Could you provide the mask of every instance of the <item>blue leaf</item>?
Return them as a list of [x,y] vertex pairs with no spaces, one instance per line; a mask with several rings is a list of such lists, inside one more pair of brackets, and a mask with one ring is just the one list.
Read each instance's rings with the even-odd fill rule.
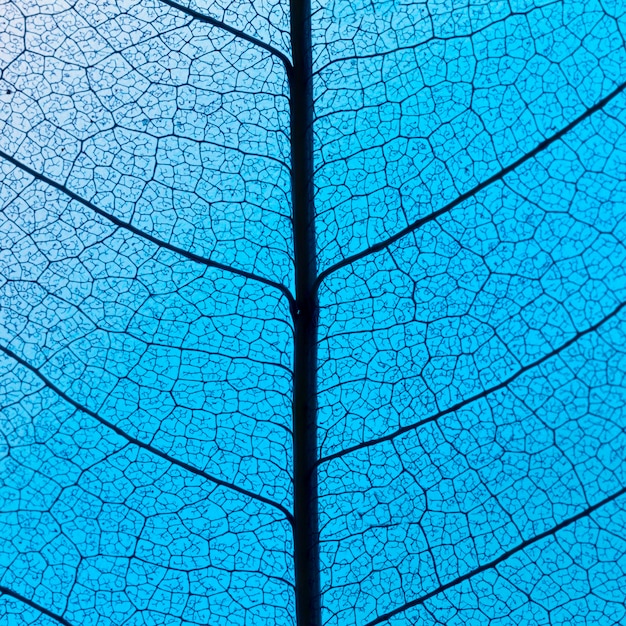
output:
[[75,3],[6,1],[0,14],[0,626],[231,626],[559,625],[624,623],[626,550],[626,151],[626,13],[619,2],[483,1],[242,0],[111,0]]

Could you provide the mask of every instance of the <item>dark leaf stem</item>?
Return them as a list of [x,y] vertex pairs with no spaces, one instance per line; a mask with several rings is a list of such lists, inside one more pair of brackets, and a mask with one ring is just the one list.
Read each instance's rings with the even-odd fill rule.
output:
[[293,401],[294,463],[294,546],[297,626],[321,626],[317,478],[317,409],[316,390],[318,308],[314,285],[316,278],[316,250],[314,221],[313,152],[312,122],[313,118],[310,0],[291,0],[291,35],[294,67],[290,95],[291,119],[293,233],[294,243],[296,302],[292,312],[294,320],[294,368]]

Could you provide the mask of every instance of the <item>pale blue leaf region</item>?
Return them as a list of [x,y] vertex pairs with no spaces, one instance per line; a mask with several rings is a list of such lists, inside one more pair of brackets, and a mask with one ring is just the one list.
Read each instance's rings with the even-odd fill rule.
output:
[[[319,286],[319,512],[323,624],[330,626],[514,626],[620,625],[626,623],[626,95],[626,7],[621,1],[485,0],[315,0],[312,6],[314,175]],[[0,3],[0,626],[295,626],[292,456],[293,251],[289,90],[290,18],[287,0],[12,1]]]

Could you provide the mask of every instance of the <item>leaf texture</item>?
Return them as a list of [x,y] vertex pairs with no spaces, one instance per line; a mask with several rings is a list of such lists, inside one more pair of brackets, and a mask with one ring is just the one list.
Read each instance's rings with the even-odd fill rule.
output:
[[[339,1],[321,4],[316,39],[316,172],[320,265],[324,277],[320,290],[320,522],[324,608],[327,624],[512,624],[621,623],[624,598],[615,585],[624,575],[623,505],[624,467],[625,336],[624,209],[625,154],[618,139],[624,135],[624,24],[598,3],[473,3],[469,7],[442,2],[369,4]],[[558,531],[553,530],[586,510],[590,513]],[[607,498],[606,510],[591,508]]]
[[23,612],[22,597],[74,624],[128,624],[291,623],[293,584],[290,516],[291,502],[290,323],[288,301],[278,286],[291,279],[288,119],[284,65],[266,50],[163,4],[106,3],[33,7],[27,3],[8,5],[19,37],[3,70],[2,166],[3,176],[1,321],[4,455],[2,470],[2,586],[13,593],[3,597],[7,623],[47,623],[50,619]]
[[[624,624],[626,563],[626,151],[626,12],[619,2],[599,1],[314,0],[310,9],[311,41],[293,41],[294,14],[285,0],[172,0],[80,2],[15,0],[0,5],[0,626],[131,626],[262,625],[337,626]],[[318,324],[316,385],[315,428],[314,492],[298,493],[298,362],[298,325],[304,311]],[[320,511],[309,571],[320,578],[319,612],[303,613],[298,501],[304,496]],[[311,54],[311,129],[294,128],[294,102],[302,47]],[[315,233],[313,287],[303,295],[297,219]],[[312,219],[298,215],[297,161],[305,164],[313,188]],[[311,152],[301,141],[305,130],[312,132]]]

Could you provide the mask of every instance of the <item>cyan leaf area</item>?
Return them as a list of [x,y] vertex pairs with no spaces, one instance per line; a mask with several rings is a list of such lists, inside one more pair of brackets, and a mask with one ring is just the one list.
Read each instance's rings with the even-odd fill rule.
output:
[[[314,0],[311,9],[314,219],[318,308],[317,455],[321,621],[326,626],[534,626],[623,625],[626,620],[626,7],[620,0],[427,0]],[[296,259],[293,227],[290,4],[285,0],[98,0],[10,0],[0,4],[0,626],[298,626],[294,561],[293,389]]]

